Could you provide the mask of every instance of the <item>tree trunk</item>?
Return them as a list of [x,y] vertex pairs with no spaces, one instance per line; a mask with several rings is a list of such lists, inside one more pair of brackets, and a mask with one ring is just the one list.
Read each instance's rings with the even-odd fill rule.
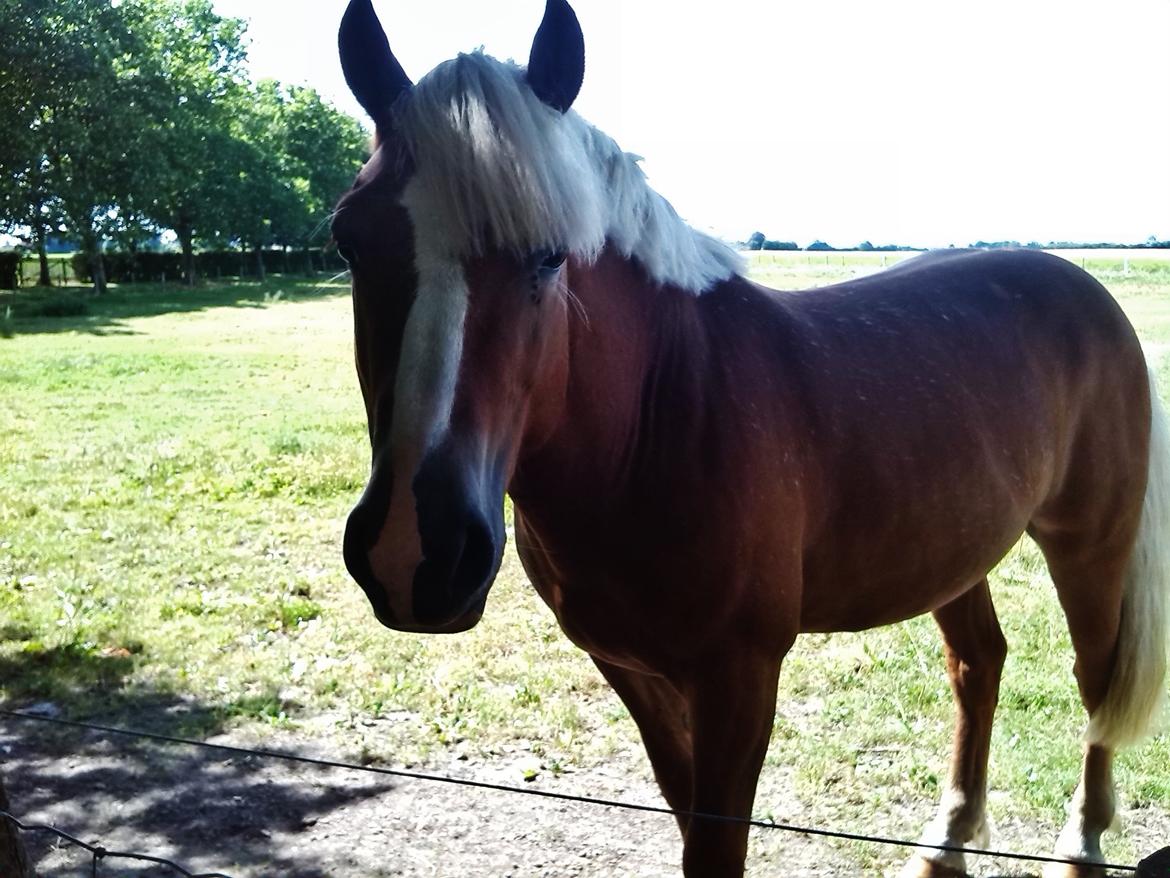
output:
[[303,251],[305,262],[305,271],[307,277],[315,277],[315,269],[309,244],[306,240]]
[[90,269],[93,291],[96,295],[104,295],[107,289],[104,261],[100,242],[92,231],[88,231],[83,234],[83,251],[86,255],[87,261]]
[[[22,837],[18,829],[6,819],[0,817],[0,875],[13,878],[36,878],[24,846]],[[0,778],[0,810],[9,811],[9,803],[6,796],[2,778]]]
[[193,286],[195,282],[195,264],[193,246],[193,229],[189,223],[181,221],[176,231],[180,242],[182,253],[183,277],[184,283],[188,286]]
[[39,267],[38,286],[47,287],[52,285],[49,259],[48,261],[46,238],[44,227],[41,226],[36,229],[36,244]]
[[90,259],[91,272],[93,284],[93,290],[96,295],[104,295],[107,291],[107,282],[104,263],[104,257],[100,245],[91,252]]
[[282,245],[282,274],[286,275],[289,273],[288,260],[288,245]]
[[263,251],[260,246],[256,246],[254,250],[257,277],[260,282],[264,282],[266,279],[266,273],[263,256]]

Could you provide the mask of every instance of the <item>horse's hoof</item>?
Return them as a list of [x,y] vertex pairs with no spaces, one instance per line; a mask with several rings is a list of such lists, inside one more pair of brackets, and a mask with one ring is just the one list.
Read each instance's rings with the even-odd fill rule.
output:
[[968,873],[929,859],[916,855],[909,860],[899,874],[899,878],[968,878]]
[[1042,874],[1042,878],[1107,878],[1105,869],[1099,865],[1088,863],[1075,865],[1050,863],[1045,865]]

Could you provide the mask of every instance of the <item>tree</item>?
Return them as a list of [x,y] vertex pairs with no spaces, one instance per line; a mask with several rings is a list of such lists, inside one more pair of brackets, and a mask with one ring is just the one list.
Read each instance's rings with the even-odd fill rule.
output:
[[209,0],[0,0],[0,40],[7,57],[0,69],[0,230],[23,234],[42,252],[42,280],[47,281],[46,237],[65,232],[80,240],[98,293],[105,289],[103,249],[111,240],[132,253],[160,230],[173,228],[181,244],[186,281],[194,281],[194,251],[197,244],[236,245],[253,250],[258,275],[264,275],[263,251],[273,245],[309,247],[314,234],[324,231],[334,201],[349,184],[364,157],[365,134],[357,122],[337,112],[310,88],[285,88],[272,81],[249,85],[244,72],[243,23],[218,16]]
[[18,42],[11,64],[6,58],[3,91],[19,90],[21,97],[0,103],[3,128],[20,132],[1,157],[0,176],[6,179],[3,224],[28,227],[42,247],[46,229],[56,224],[81,239],[98,293],[105,289],[101,246],[118,225],[134,214],[134,182],[143,169],[142,134],[149,124],[141,108],[144,91],[136,74],[143,45],[128,25],[124,6],[105,0],[61,0],[50,5],[36,0],[5,0],[6,36]]
[[324,234],[333,205],[355,175],[365,157],[365,135],[359,124],[327,104],[314,89],[302,87],[287,88],[272,80],[264,80],[249,89],[245,107],[234,118],[232,153],[237,175],[234,199],[226,235],[253,252],[258,276],[264,277],[263,250],[272,246],[309,248],[315,234]]
[[755,231],[748,239],[746,243],[746,249],[753,251],[757,251],[762,249],[766,239],[764,234],[759,231]]
[[214,163],[202,134],[218,122],[207,114],[242,61],[242,24],[214,16],[209,0],[61,0],[50,5],[36,0],[0,0],[5,5],[2,38],[13,63],[6,61],[0,87],[7,98],[0,100],[0,127],[19,134],[0,155],[0,177],[8,182],[0,198],[0,220],[6,228],[28,228],[42,249],[46,229],[67,230],[81,240],[97,292],[105,289],[102,247],[113,237],[132,245],[162,227],[184,227],[184,205],[201,200],[190,178]]
[[136,0],[125,7],[134,27],[145,35],[147,54],[143,67],[152,81],[150,115],[154,123],[146,134],[150,165],[138,181],[142,189],[138,198],[144,216],[156,227],[174,229],[183,254],[183,273],[186,284],[194,283],[194,250],[196,237],[215,239],[226,224],[235,170],[227,141],[233,118],[246,104],[242,21],[218,16],[208,0]]
[[69,87],[73,72],[67,62],[59,33],[51,27],[52,17],[38,18],[30,0],[0,0],[0,44],[5,47],[5,63],[0,66],[0,230],[23,237],[38,253],[40,266],[39,283],[47,287],[51,282],[45,241],[51,232],[60,230],[63,219],[60,202],[52,190],[50,156],[53,110]]
[[236,115],[231,132],[230,164],[233,169],[234,196],[226,211],[225,238],[252,252],[257,276],[262,280],[265,275],[263,251],[307,222],[303,203],[285,171],[288,161],[280,136],[281,93],[276,82],[265,81],[248,89],[245,107]]
[[282,244],[303,247],[307,270],[311,273],[312,267],[308,260],[308,252],[316,237],[324,237],[333,208],[342,193],[348,188],[367,156],[368,135],[356,120],[338,111],[324,100],[314,89],[295,86],[286,90],[279,115],[279,134],[286,153],[286,168],[304,208],[304,223],[300,228],[290,227],[291,236],[277,241]]

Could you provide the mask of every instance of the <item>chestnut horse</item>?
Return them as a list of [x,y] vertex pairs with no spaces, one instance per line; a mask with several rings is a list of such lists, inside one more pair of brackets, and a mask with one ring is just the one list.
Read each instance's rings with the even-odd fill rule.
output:
[[[748,844],[745,824],[698,815],[748,816],[772,727],[780,663],[799,633],[858,630],[932,612],[941,629],[958,713],[949,781],[923,843],[955,846],[984,842],[988,744],[1005,649],[986,575],[1024,532],[1041,546],[1071,632],[1077,681],[1090,719],[1081,780],[1055,854],[1079,863],[1048,868],[1045,875],[1079,878],[1102,875],[1100,837],[1115,815],[1111,762],[1116,747],[1141,737],[1156,710],[1165,675],[1170,456],[1161,412],[1138,340],[1114,299],[1093,278],[1064,260],[1037,252],[951,252],[923,256],[879,274],[800,294],[771,291],[744,278],[737,255],[683,223],[626,153],[570,109],[584,77],[584,43],[576,17],[564,0],[549,0],[526,68],[475,53],[456,57],[413,85],[391,52],[369,0],[351,0],[338,40],[347,83],[377,126],[376,150],[336,210],[332,233],[352,270],[357,367],[372,443],[372,475],[345,528],[344,559],[383,624],[407,632],[458,632],[478,622],[504,550],[504,492],[514,499],[516,547],[532,582],[569,637],[589,655],[631,710],[667,803],[679,813],[686,876],[740,876]],[[923,847],[903,874],[935,878],[965,874],[964,856]]]

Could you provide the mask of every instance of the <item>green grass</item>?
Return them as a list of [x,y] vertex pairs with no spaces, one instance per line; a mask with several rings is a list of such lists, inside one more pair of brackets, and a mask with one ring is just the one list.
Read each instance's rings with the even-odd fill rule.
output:
[[[69,289],[0,296],[0,473],[0,691],[11,705],[50,699],[70,714],[199,734],[231,726],[276,725],[336,736],[343,753],[370,761],[413,764],[455,752],[486,759],[508,747],[528,744],[549,771],[597,762],[638,746],[628,714],[583,655],[570,646],[531,589],[509,549],[482,624],[459,637],[400,635],[380,627],[341,564],[343,518],[364,487],[369,451],[363,411],[353,370],[348,292],[344,284],[277,280],[198,287],[124,286],[99,301]],[[944,776],[952,712],[938,636],[928,618],[876,632],[803,637],[785,664],[770,767],[792,771],[803,800],[833,803],[824,823],[866,822],[891,807],[935,799]],[[1011,647],[993,748],[992,815],[1057,823],[1076,778],[1082,717],[1072,676],[1067,634],[1037,552],[1025,543],[1008,555],[992,584]],[[1105,279],[1153,345],[1170,341],[1170,270],[1132,266],[1128,275],[1107,268]],[[1163,736],[1122,756],[1117,777],[1126,802],[1170,810],[1170,738]],[[834,266],[776,260],[758,267],[765,280],[792,289],[880,268],[880,253]],[[43,304],[61,296],[77,297],[86,310],[50,316]],[[785,817],[764,783],[756,811]]]

